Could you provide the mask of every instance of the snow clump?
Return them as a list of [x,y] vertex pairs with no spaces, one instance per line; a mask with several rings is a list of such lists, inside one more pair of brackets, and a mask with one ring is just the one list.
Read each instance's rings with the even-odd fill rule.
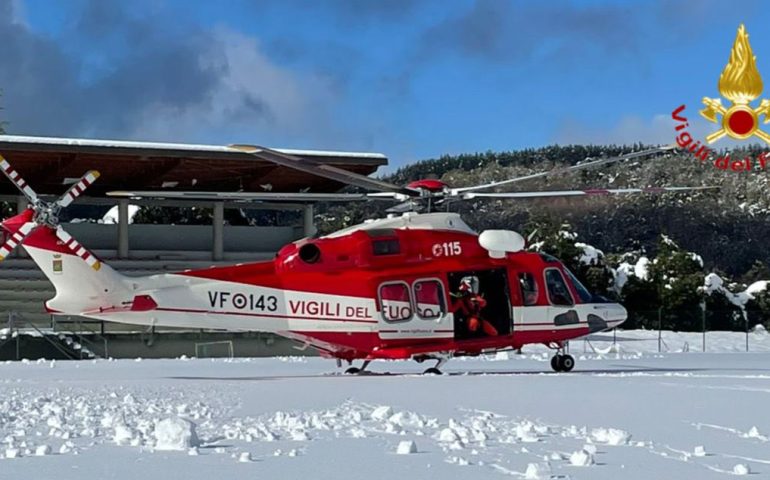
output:
[[404,455],[417,453],[417,447],[415,441],[401,441],[398,445],[396,452],[397,454]]
[[576,466],[584,467],[589,466],[594,464],[594,458],[592,454],[584,450],[579,450],[581,451],[576,451],[571,454],[569,459],[571,465]]
[[747,475],[751,473],[749,466],[745,464],[736,464],[733,468],[732,474],[736,475]]
[[190,421],[177,417],[172,417],[157,422],[153,433],[156,440],[155,449],[165,451],[188,451],[191,447],[195,447],[199,446],[199,441],[195,429],[195,425]]
[[591,431],[591,438],[596,442],[614,446],[627,444],[627,443],[631,436],[628,432],[619,429],[609,428],[598,428]]
[[551,477],[551,465],[547,462],[543,462],[541,463],[529,463],[525,472],[524,478],[529,480],[548,479]]

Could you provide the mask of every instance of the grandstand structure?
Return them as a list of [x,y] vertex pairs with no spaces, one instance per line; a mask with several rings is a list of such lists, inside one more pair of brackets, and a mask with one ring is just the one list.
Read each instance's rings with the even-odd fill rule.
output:
[[[97,169],[102,175],[66,212],[64,228],[89,249],[125,275],[142,275],[271,258],[282,245],[315,234],[313,205],[309,203],[269,202],[196,201],[173,199],[136,199],[107,197],[106,192],[118,190],[149,190],[223,192],[336,192],[345,185],[222,146],[0,135],[0,152],[41,196],[58,197],[87,170]],[[42,303],[54,295],[54,288],[21,249],[0,264],[0,358],[37,357],[77,358],[94,356],[115,357],[167,357],[215,351],[214,355],[244,356],[297,353],[288,341],[267,334],[199,331],[137,331],[136,327],[102,323],[88,319],[47,314]],[[275,149],[303,159],[369,176],[388,162],[387,157],[377,153]],[[132,224],[132,206],[206,208],[211,209],[211,225]],[[226,220],[229,208],[240,210],[239,217],[256,210],[297,211],[289,223],[269,226],[231,225]],[[0,200],[22,211],[28,206],[14,185],[4,179],[0,181]],[[208,348],[222,343],[223,348]]]

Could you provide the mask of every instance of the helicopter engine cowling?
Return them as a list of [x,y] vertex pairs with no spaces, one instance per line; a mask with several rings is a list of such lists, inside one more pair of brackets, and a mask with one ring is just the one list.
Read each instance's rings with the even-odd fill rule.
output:
[[504,258],[507,253],[511,253],[518,252],[524,249],[526,242],[524,238],[517,232],[508,230],[485,230],[480,235],[478,240],[480,245],[489,252],[490,258]]

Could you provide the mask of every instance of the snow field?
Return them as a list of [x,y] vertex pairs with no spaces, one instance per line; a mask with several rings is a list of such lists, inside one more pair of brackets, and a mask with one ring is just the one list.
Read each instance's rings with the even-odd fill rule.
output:
[[[572,352],[579,359],[575,373],[553,374],[548,366],[548,352],[526,347],[523,355],[505,353],[448,363],[445,377],[415,375],[422,367],[406,362],[373,362],[373,371],[387,374],[352,377],[337,374],[333,362],[314,358],[273,359],[46,362],[11,362],[0,365],[0,478],[37,478],[41,472],[56,472],[57,478],[81,478],[84,470],[110,478],[167,478],[171,475],[194,479],[257,477],[358,478],[364,473],[371,478],[480,478],[573,479],[724,478],[739,475],[770,475],[770,419],[763,413],[770,390],[770,353],[649,353],[643,349],[647,332],[618,332],[620,348],[609,349],[610,343],[594,338],[586,353],[573,341]],[[743,340],[740,335],[728,334],[709,342],[729,352]]]

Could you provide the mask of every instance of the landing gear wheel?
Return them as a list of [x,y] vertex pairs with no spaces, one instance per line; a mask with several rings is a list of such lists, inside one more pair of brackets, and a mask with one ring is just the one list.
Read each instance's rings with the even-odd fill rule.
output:
[[570,355],[562,355],[558,361],[560,369],[560,371],[566,372],[570,372],[574,368],[575,364],[574,358]]
[[551,360],[550,363],[552,368],[555,372],[559,372],[561,371],[560,360],[561,355],[554,355]]
[[365,360],[360,368],[351,366],[345,372],[345,374],[354,375],[358,374],[362,374],[364,373],[371,362],[371,360]]
[[422,373],[425,375],[442,375],[443,373],[439,369],[435,367],[432,367],[427,369]]

